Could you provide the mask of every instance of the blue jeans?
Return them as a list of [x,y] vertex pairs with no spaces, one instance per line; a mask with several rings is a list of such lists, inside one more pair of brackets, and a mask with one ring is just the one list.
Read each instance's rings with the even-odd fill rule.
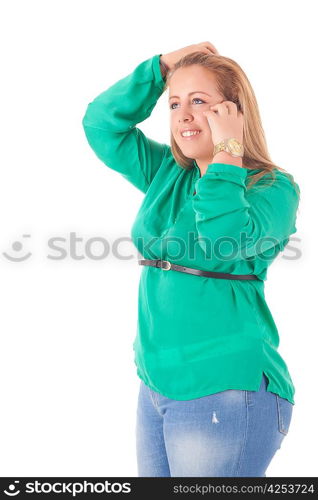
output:
[[227,390],[199,398],[184,401],[167,398],[152,390],[141,381],[138,399],[136,427],[136,441],[138,477],[266,477],[266,470],[276,452],[281,446],[282,441],[288,432],[294,404],[274,393],[265,391],[268,383],[264,373],[259,391]]

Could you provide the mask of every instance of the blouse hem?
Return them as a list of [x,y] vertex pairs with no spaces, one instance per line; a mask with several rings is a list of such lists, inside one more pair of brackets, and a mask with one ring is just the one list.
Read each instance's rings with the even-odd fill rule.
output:
[[265,375],[268,380],[268,383],[266,388],[266,392],[271,392],[287,400],[295,406],[294,398],[279,391],[278,391],[272,387],[272,383],[270,374],[266,371],[262,370],[262,374],[260,380],[256,384],[246,385],[242,388],[242,384],[233,384],[232,387],[221,385],[217,387],[213,386],[215,388],[203,392],[201,391],[186,396],[178,394],[178,395],[166,392],[159,391],[141,375],[139,369],[137,369],[137,375],[142,382],[155,392],[157,392],[161,395],[168,398],[178,400],[189,400],[207,396],[213,394],[227,390],[236,390],[255,391],[259,391],[263,374]]

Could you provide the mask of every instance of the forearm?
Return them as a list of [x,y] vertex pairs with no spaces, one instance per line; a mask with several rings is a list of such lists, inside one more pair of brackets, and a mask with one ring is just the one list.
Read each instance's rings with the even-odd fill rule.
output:
[[227,159],[226,162],[209,164],[205,175],[196,181],[196,194],[192,199],[193,207],[196,213],[196,223],[198,234],[202,239],[202,247],[204,251],[211,252],[205,248],[205,238],[208,244],[217,242],[217,251],[221,251],[219,244],[227,242],[235,255],[231,256],[231,260],[238,260],[253,257],[259,254],[266,258],[272,258],[286,241],[290,234],[296,231],[295,222],[298,205],[298,196],[294,187],[285,174],[277,171],[275,180],[271,185],[267,186],[271,177],[268,172],[255,186],[248,190],[246,185],[247,169],[239,167]]
[[158,61],[158,54],[140,63],[131,73],[117,81],[106,90],[93,99],[88,105],[82,121],[84,128],[93,127],[114,133],[119,133],[128,132],[137,124],[142,122],[149,117],[163,91],[164,83],[160,73]]

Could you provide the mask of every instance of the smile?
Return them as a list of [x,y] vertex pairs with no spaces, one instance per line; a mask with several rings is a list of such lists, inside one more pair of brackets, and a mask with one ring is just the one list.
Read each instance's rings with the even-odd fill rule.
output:
[[186,131],[182,133],[181,134],[182,137],[187,140],[191,140],[195,138],[199,135],[200,135],[201,131],[195,130],[193,131]]

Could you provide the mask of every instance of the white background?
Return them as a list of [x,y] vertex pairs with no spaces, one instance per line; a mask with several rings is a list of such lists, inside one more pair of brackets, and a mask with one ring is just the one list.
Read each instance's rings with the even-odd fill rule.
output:
[[[129,240],[121,248],[128,260],[118,260],[111,254],[100,260],[90,258],[85,249],[91,238],[103,238],[111,244],[119,237],[127,237],[144,195],[97,159],[87,143],[81,122],[89,101],[119,79],[129,74],[141,62],[157,54],[164,54],[194,43],[210,40],[220,53],[237,61],[246,73],[255,91],[272,160],[294,175],[301,188],[301,202],[296,226],[298,230],[270,268],[265,286],[266,297],[280,333],[279,351],[287,364],[296,388],[294,411],[289,433],[267,470],[267,476],[317,476],[317,261],[317,76],[317,27],[314,12],[315,2],[271,1],[181,1],[152,3],[144,1],[28,1],[2,2],[0,21],[2,55],[1,70],[1,233],[0,237],[1,361],[0,466],[1,476],[137,476],[135,449],[135,415],[139,382],[134,366],[132,343],[135,336],[137,317],[137,290],[140,271],[134,246]],[[150,118],[138,126],[150,137],[169,144],[167,92],[159,100]],[[63,238],[67,256],[62,260],[53,260],[47,241],[54,237]],[[71,232],[78,236],[77,253],[82,259],[71,258],[69,250]],[[95,242],[90,249],[95,256],[101,255],[103,247]],[[292,246],[300,249],[301,259],[287,259],[296,253],[287,249]],[[29,253],[30,257],[20,262],[11,261],[6,255],[17,258]]]

